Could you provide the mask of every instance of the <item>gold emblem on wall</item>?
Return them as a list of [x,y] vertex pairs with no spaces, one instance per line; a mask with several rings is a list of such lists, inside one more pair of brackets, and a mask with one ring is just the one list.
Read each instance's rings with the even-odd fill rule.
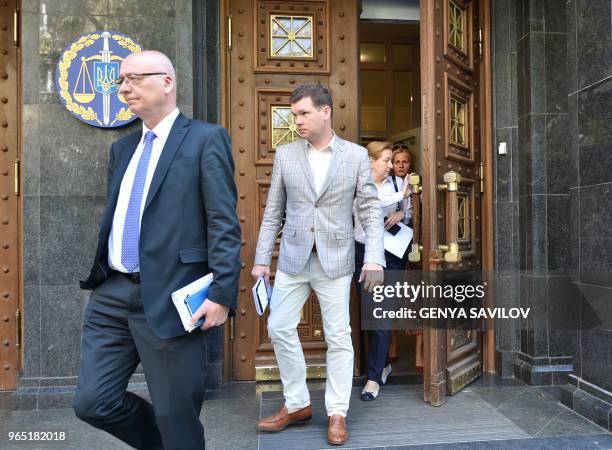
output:
[[57,65],[56,86],[57,93],[68,111],[80,120],[90,125],[103,128],[112,128],[124,125],[137,118],[128,108],[125,100],[118,91],[115,81],[119,76],[120,63],[128,55],[141,51],[141,47],[129,37],[121,33],[105,30],[85,34],[74,40],[61,54]]

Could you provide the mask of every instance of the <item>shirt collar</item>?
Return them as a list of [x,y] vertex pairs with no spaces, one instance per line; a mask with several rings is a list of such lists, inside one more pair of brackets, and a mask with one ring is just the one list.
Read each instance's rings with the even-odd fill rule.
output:
[[388,183],[392,183],[392,180],[391,176],[388,176],[388,177],[384,179],[380,185],[381,190],[382,189],[384,185]]
[[[323,150],[328,148],[333,152],[335,147],[336,139],[336,135],[334,131],[332,129],[332,136],[329,142],[323,147],[319,150]],[[314,146],[308,141],[306,141],[306,145],[307,149],[309,149],[316,150]]]
[[175,121],[179,114],[179,110],[180,109],[176,108],[161,120],[152,130],[147,127],[143,121],[143,136],[149,131],[153,131],[155,134],[159,142],[165,142],[167,139],[173,125]]

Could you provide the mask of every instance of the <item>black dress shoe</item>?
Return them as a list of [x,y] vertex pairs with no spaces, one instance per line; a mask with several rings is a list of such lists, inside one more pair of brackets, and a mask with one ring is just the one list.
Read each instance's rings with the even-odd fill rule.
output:
[[372,401],[376,399],[377,397],[374,393],[366,391],[363,391],[361,394],[361,400],[364,401]]

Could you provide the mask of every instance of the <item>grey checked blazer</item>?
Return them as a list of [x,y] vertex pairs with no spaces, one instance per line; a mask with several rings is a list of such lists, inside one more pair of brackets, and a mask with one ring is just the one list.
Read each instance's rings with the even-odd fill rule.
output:
[[383,242],[383,222],[380,202],[371,175],[367,149],[342,139],[336,135],[330,166],[320,194],[316,194],[313,175],[307,156],[307,141],[298,140],[277,148],[264,216],[261,224],[255,258],[255,264],[270,265],[276,237],[281,227],[281,221],[286,212],[286,220],[282,231],[278,269],[286,273],[295,275],[301,273],[310,255],[315,241],[318,255],[324,271],[330,279],[354,273],[354,236],[352,215],[354,200],[356,199],[357,212],[366,234],[364,261],[385,265]]

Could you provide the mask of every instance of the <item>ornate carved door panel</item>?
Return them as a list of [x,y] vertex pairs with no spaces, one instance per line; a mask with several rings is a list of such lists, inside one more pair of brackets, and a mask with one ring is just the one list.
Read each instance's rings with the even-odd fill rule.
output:
[[[230,0],[227,6],[228,19],[227,26],[229,51],[227,58],[229,96],[226,105],[228,127],[232,138],[239,198],[238,213],[242,228],[243,244],[241,256],[243,266],[239,289],[239,305],[230,339],[232,380],[272,379],[278,377],[274,355],[267,332],[265,318],[258,317],[252,303],[250,270],[253,261],[259,227],[263,215],[276,146],[298,138],[287,101],[293,89],[303,82],[318,82],[330,88],[334,99],[333,125],[336,132],[346,139],[358,141],[357,71],[358,57],[358,2],[347,0],[289,1],[254,0]],[[318,301],[312,295],[304,308],[298,329],[311,376],[324,376],[325,344]],[[276,266],[278,246],[273,258],[272,274]]]
[[[458,270],[481,271],[485,268],[483,257],[489,249],[483,247],[483,238],[487,230],[483,214],[484,184],[481,180],[488,145],[486,106],[488,99],[483,90],[486,84],[487,42],[483,42],[483,33],[488,33],[487,26],[488,7],[485,2],[462,0],[430,0],[421,2],[422,107],[423,177],[423,265],[425,270]],[[434,327],[425,329],[425,400],[435,405],[443,403],[446,394],[454,394],[480,375],[483,369],[482,356],[482,332],[475,330],[461,330]]]
[[21,336],[20,287],[20,210],[19,147],[20,101],[19,94],[18,1],[10,0],[0,4],[0,178],[0,214],[1,218],[0,231],[1,258],[0,289],[0,390],[14,389],[20,362]]

